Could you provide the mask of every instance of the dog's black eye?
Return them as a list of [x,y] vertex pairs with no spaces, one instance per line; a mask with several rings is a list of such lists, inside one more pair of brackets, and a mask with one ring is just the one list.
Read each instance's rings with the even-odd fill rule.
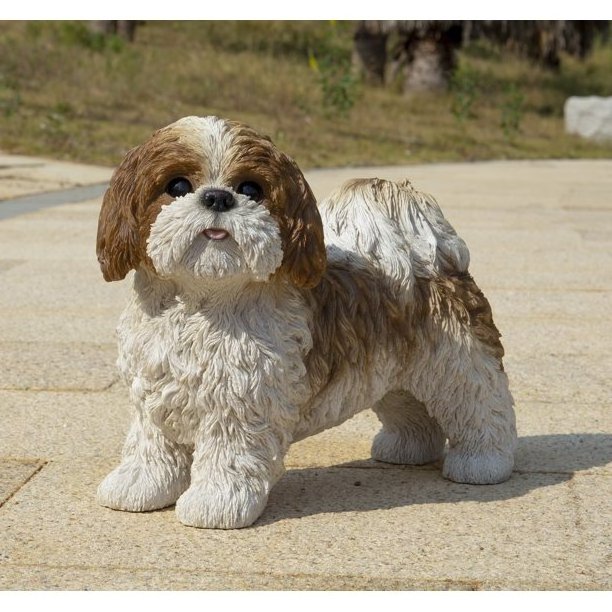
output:
[[257,202],[262,199],[263,192],[262,188],[256,183],[252,181],[247,181],[240,184],[237,189],[237,193],[245,195],[252,200]]
[[181,197],[193,191],[192,185],[186,178],[182,177],[178,177],[170,181],[166,187],[166,193],[176,198]]

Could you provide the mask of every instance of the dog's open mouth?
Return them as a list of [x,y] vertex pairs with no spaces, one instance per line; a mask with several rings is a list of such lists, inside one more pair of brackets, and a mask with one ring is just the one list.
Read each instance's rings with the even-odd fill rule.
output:
[[217,228],[208,228],[203,231],[202,234],[211,240],[223,240],[229,237],[229,233],[225,230]]

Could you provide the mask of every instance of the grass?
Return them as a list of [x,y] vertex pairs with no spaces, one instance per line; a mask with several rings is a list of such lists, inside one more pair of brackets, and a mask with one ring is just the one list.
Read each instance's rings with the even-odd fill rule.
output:
[[0,150],[111,165],[117,164],[127,149],[143,141],[152,131],[185,115],[215,114],[245,121],[268,135],[305,167],[496,159],[612,157],[612,144],[597,144],[566,135],[563,128],[563,103],[569,95],[612,95],[612,44],[600,45],[584,63],[564,56],[560,73],[551,73],[481,43],[460,53],[460,68],[449,93],[402,96],[397,86],[384,89],[365,86],[344,75],[342,98],[345,109],[326,106],[324,95],[337,86],[334,73],[318,73],[312,66],[343,66],[351,57],[352,23],[317,22],[149,22],[138,29],[135,44],[93,35],[79,22],[3,22],[0,38]]

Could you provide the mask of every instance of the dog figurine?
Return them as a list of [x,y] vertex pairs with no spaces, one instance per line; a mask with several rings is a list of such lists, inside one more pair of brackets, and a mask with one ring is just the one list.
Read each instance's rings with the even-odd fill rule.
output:
[[495,484],[511,477],[516,436],[513,402],[502,363],[503,350],[488,302],[468,272],[469,253],[432,198],[413,189],[408,181],[399,184],[378,179],[350,181],[318,206],[305,179],[295,162],[247,125],[214,117],[187,117],[154,133],[147,142],[129,152],[115,172],[100,209],[96,252],[106,281],[119,281],[134,269],[132,296],[118,323],[119,366],[136,410],[124,447],[121,462],[100,484],[97,496],[101,505],[124,511],[147,511],[175,505],[180,522],[200,528],[239,528],[251,525],[263,512],[270,490],[284,472],[283,459],[291,443],[330,428],[371,407],[383,425],[373,441],[372,458],[387,463],[421,465],[443,458],[443,476],[458,483]]

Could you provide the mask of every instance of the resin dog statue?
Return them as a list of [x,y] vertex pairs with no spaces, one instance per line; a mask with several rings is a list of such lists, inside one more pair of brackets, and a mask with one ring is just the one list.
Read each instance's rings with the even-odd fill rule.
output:
[[456,482],[481,484],[500,483],[511,476],[516,436],[513,404],[502,362],[503,350],[488,302],[468,272],[469,253],[432,198],[414,190],[408,182],[398,184],[378,179],[350,181],[318,206],[298,166],[269,140],[243,124],[212,117],[187,117],[154,133],[148,141],[129,152],[113,176],[100,211],[96,251],[106,281],[118,281],[134,270],[132,296],[118,324],[119,365],[136,411],[119,466],[104,479],[97,492],[100,504],[125,511],[147,511],[173,505],[182,524],[208,528],[236,528],[251,525],[263,512],[270,490],[284,472],[283,459],[290,444],[347,420],[363,409],[374,409],[383,426],[372,442],[372,458],[398,464],[423,464],[443,458],[443,476]]

